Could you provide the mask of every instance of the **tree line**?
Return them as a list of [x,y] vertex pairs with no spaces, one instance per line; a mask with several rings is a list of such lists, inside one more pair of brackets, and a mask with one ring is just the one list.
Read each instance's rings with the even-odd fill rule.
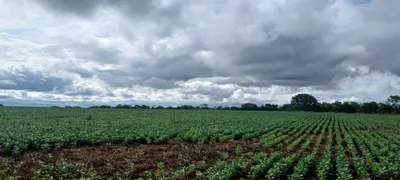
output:
[[385,102],[379,102],[372,101],[359,103],[354,101],[348,101],[342,102],[336,101],[332,103],[323,102],[319,103],[317,99],[311,95],[307,94],[298,94],[293,96],[290,104],[286,105],[286,110],[297,111],[304,111],[327,112],[332,112],[355,113],[365,113],[372,114],[379,113],[384,114],[382,113],[389,114],[400,114],[400,96],[394,95],[389,96]]
[[269,103],[259,106],[253,103],[245,103],[240,106],[219,106],[211,107],[207,104],[202,104],[197,106],[189,105],[183,105],[175,107],[169,106],[166,107],[162,106],[134,105],[124,105],[120,104],[116,106],[100,105],[102,106],[92,106],[89,108],[105,108],[128,109],[205,109],[228,110],[241,110],[264,111],[302,111],[325,112],[359,113],[367,113],[372,114],[377,113],[396,114],[400,114],[400,96],[396,95],[389,96],[385,102],[377,102],[373,101],[360,103],[353,101],[347,101],[343,102],[337,101],[332,103],[324,102],[320,103],[315,97],[309,94],[298,94],[292,97],[290,104],[285,104],[280,106],[276,104],[271,104]]
[[[205,109],[228,110],[241,110],[264,111],[302,111],[325,112],[359,113],[364,113],[373,114],[377,113],[384,114],[400,114],[400,95],[393,95],[389,96],[385,102],[374,102],[376,101],[362,102],[348,101],[342,102],[336,101],[332,103],[323,102],[321,103],[313,96],[309,94],[298,94],[293,96],[289,104],[285,104],[280,106],[276,104],[271,104],[269,103],[259,106],[253,103],[245,103],[240,106],[217,106],[212,107],[207,104],[203,104],[195,106],[191,105],[181,105],[176,107],[168,106],[162,106],[135,105],[119,104],[115,106],[106,105],[92,106],[88,108],[119,109]],[[65,106],[65,108],[81,108],[78,106]],[[60,107],[58,106],[51,106],[54,107]],[[0,107],[3,106],[1,103]]]

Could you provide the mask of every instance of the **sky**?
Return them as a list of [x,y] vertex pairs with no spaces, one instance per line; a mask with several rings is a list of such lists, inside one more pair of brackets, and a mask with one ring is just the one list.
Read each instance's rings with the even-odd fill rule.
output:
[[59,105],[131,104],[172,105],[186,104],[235,105],[249,102],[259,104],[271,103],[278,104],[289,103],[292,96],[299,93],[311,93],[321,102],[346,101],[384,101],[389,95],[400,94],[400,19],[396,17],[400,8],[400,1],[394,0],[208,0],[196,1],[174,0],[0,0],[0,103],[7,105],[36,106]]

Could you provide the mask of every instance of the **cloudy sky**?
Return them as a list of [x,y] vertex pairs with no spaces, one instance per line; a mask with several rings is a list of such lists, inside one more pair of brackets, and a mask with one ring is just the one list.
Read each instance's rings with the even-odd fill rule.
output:
[[136,104],[140,103],[168,105],[183,104],[214,104],[233,105],[246,102],[283,104],[289,102],[291,97],[298,93],[311,93],[321,101],[346,100],[365,101],[383,101],[391,94],[400,94],[400,20],[398,16],[400,1],[396,0],[212,0],[191,1],[180,0],[0,0],[0,103],[7,105],[46,105],[51,104],[64,105],[115,104],[119,103]]

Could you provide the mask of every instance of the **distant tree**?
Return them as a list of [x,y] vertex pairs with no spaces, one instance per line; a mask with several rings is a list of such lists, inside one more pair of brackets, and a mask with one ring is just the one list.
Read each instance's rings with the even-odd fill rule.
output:
[[154,109],[164,109],[164,107],[162,106],[156,106],[158,107],[154,107]]
[[343,110],[340,112],[350,113],[354,113],[358,112],[359,108],[360,108],[358,104],[359,103],[353,102],[345,102],[341,105],[343,106],[339,109]]
[[309,94],[298,94],[294,96],[293,96],[291,101],[291,105],[294,110],[307,111],[312,111],[316,109],[317,108],[318,100],[313,96]]
[[396,108],[400,106],[400,96],[398,95],[392,95],[387,99],[387,103]]
[[338,101],[336,101],[332,103],[331,106],[331,111],[334,112],[343,112],[343,109],[342,102]]
[[141,105],[141,109],[150,109],[150,106],[146,105]]
[[111,106],[103,105],[99,106],[91,106],[88,108],[111,108]]
[[246,104],[242,104],[240,108],[242,110],[257,110],[258,108],[259,107],[255,104],[251,103],[244,103]]
[[392,113],[395,113],[400,114],[400,96],[398,95],[391,95],[387,100],[387,104],[391,106],[392,108]]
[[274,104],[266,104],[265,103],[264,108],[263,110],[270,111],[277,111],[278,109],[278,105]]
[[3,107],[3,104],[0,104],[0,107]]
[[377,113],[379,108],[378,103],[377,103],[373,101],[369,102],[366,102],[362,104],[362,109],[364,113]]
[[395,113],[395,108],[389,104],[387,103],[379,103],[378,106],[377,113],[385,114],[394,113]]
[[200,107],[200,109],[209,109],[208,104],[201,104]]
[[361,112],[362,111],[361,107],[359,103],[354,101],[351,101],[350,104],[356,111],[357,112]]
[[195,109],[195,107],[190,105],[181,105],[183,106],[178,106],[177,109]]
[[292,105],[290,104],[283,104],[280,108],[279,106],[279,110],[282,111],[291,111],[292,109]]
[[79,106],[67,106],[69,105],[65,106],[65,108],[82,108]]
[[227,106],[222,108],[224,109],[222,110],[231,110],[231,108]]
[[133,107],[131,105],[127,105],[117,104],[119,105],[115,106],[115,108],[120,109],[128,109]]
[[232,107],[231,105],[230,110],[239,110],[239,107],[233,106]]
[[324,102],[320,104],[319,103],[320,109],[320,111],[323,112],[328,112],[332,111],[332,105],[329,103]]

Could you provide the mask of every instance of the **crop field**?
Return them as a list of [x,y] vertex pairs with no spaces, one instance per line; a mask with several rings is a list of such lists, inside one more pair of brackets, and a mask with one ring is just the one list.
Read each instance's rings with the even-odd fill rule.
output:
[[133,110],[66,108],[30,108],[0,107],[0,179],[70,179],[74,178],[103,179],[267,179],[400,179],[400,116],[390,115],[342,114],[336,113],[275,112],[249,111],[210,110]]

